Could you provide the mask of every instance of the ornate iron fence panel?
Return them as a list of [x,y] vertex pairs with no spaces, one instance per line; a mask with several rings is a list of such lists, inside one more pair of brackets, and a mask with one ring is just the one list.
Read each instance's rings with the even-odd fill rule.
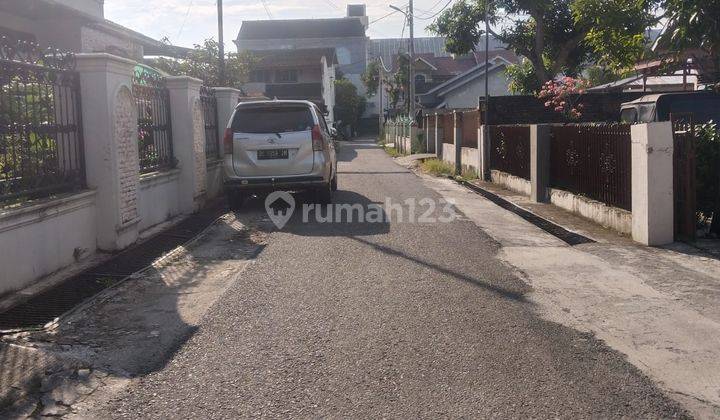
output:
[[219,125],[218,116],[217,100],[214,89],[205,86],[201,86],[200,96],[203,110],[204,120],[205,137],[206,141],[205,145],[206,159],[217,159],[221,157],[220,153],[218,129]]
[[551,139],[550,186],[588,197],[621,209],[631,210],[632,195],[631,180],[631,145],[630,124],[603,124],[599,125],[568,125],[551,127]]
[[530,180],[530,126],[490,126],[490,149],[489,154],[490,168],[502,171],[525,179]]
[[138,111],[138,138],[140,173],[146,173],[165,170],[175,167],[177,162],[173,155],[170,104],[169,92],[165,85],[165,79],[148,72],[135,73],[132,88]]
[[85,185],[84,153],[81,114],[79,76],[74,70],[74,56],[53,50],[42,50],[37,45],[26,42],[11,43],[4,38],[0,40],[0,205],[82,189]]

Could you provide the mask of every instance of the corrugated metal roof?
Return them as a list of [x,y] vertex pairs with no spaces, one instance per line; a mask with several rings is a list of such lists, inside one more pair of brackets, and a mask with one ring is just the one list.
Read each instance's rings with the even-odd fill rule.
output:
[[[381,57],[385,63],[391,63],[393,56],[400,52],[407,52],[408,48],[408,40],[399,38],[392,38],[388,39],[370,39],[368,43],[368,53],[369,59]],[[418,54],[424,54],[431,53],[438,57],[448,57],[452,55],[445,50],[445,37],[422,37],[420,38],[415,38],[414,42],[415,52]],[[494,50],[503,49],[506,45],[491,36],[490,41],[490,50]],[[484,51],[485,44],[484,39],[477,44],[477,51]]]

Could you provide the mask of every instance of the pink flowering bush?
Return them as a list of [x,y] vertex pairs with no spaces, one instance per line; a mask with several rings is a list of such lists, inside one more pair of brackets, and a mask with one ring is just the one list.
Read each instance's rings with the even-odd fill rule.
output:
[[538,94],[538,98],[545,100],[545,106],[554,110],[562,114],[571,119],[578,120],[582,115],[583,105],[578,103],[579,95],[583,94],[589,86],[589,82],[582,79],[577,79],[570,77],[564,77],[559,80],[552,80],[545,83]]

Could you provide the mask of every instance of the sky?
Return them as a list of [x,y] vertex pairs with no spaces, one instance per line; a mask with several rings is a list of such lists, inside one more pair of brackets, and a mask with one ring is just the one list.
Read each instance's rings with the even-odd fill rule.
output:
[[[105,18],[156,39],[168,38],[172,44],[189,47],[211,37],[217,39],[217,29],[216,0],[105,0]],[[345,16],[347,4],[359,4],[363,1],[317,0],[224,0],[224,34],[226,47],[234,50],[232,42],[236,37],[243,20],[280,19],[315,18],[333,18]],[[407,29],[403,32],[404,15],[397,13],[384,17],[394,11],[388,7],[392,4],[403,8],[408,4],[403,0],[391,4],[386,0],[365,0],[370,21],[383,18],[371,24],[367,32],[370,38],[398,38],[403,34],[408,37]],[[431,36],[425,29],[433,20],[429,18],[453,0],[415,0],[416,19],[415,30],[416,36]]]

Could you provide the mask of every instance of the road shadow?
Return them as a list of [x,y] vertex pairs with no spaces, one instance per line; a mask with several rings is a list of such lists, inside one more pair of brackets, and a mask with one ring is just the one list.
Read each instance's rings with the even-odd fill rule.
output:
[[348,142],[340,142],[337,151],[337,158],[338,162],[349,162],[357,158],[358,154],[356,145]]
[[[124,378],[142,376],[163,369],[173,356],[197,331],[204,313],[225,291],[248,263],[265,249],[265,233],[249,228],[253,220],[227,213],[214,222],[200,237],[174,249],[147,268],[106,290],[62,317],[54,326],[24,334],[19,346],[0,343],[0,413],[12,413],[23,407],[33,410],[36,405],[40,411],[47,408],[41,397],[51,394],[54,385],[63,386],[69,381],[74,381],[92,392],[88,385],[78,381],[78,371],[85,368],[115,377]],[[53,385],[40,387],[41,382]]]
[[385,245],[375,243],[363,238],[355,237],[350,237],[350,239],[370,247],[378,251],[391,256],[403,258],[408,261],[430,269],[436,272],[487,290],[503,298],[510,299],[521,302],[528,303],[525,297],[526,291],[515,291],[489,283],[431,262],[426,261]]
[[[281,231],[301,236],[366,236],[386,234],[391,230],[389,216],[383,207],[383,203],[375,202],[363,195],[352,191],[340,190],[335,192],[331,204],[317,204],[313,194],[308,192],[290,193],[294,201],[294,211],[285,224],[281,226],[275,225],[266,210],[265,196],[257,196],[247,200],[239,214],[266,216],[258,221],[257,226],[266,231]],[[288,210],[287,205],[280,208],[270,210],[276,215],[281,214]]]
[[709,258],[720,261],[720,240],[716,239],[699,239],[692,243],[688,243],[676,241],[670,244],[659,247],[659,248],[679,253],[692,257]]

